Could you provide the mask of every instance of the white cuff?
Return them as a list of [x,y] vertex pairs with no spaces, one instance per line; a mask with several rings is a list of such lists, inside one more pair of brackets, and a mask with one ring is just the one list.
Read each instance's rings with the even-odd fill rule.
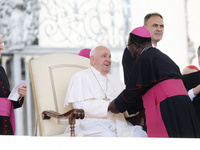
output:
[[193,101],[193,98],[197,95],[194,94],[193,89],[190,89],[188,92],[189,98],[190,96],[191,101]]

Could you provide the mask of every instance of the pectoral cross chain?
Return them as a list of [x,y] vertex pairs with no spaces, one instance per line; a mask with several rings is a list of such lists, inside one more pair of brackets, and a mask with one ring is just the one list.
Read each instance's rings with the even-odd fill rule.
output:
[[107,101],[111,101],[109,100],[111,99],[107,98],[106,94],[104,99],[103,97],[103,100]]

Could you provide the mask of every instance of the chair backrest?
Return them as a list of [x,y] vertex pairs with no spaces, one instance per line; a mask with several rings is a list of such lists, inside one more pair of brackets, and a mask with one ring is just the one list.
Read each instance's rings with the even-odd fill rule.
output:
[[44,55],[34,59],[30,60],[29,65],[30,74],[33,93],[35,104],[40,135],[43,136],[56,135],[63,134],[67,124],[66,125],[67,120],[60,120],[53,118],[49,120],[42,120],[41,113],[46,110],[52,110],[60,113],[64,113],[73,108],[70,105],[68,109],[64,108],[64,101],[69,82],[72,76],[77,72],[87,68],[90,66],[90,62],[88,58],[72,54],[67,54],[61,53],[63,54],[50,54]]

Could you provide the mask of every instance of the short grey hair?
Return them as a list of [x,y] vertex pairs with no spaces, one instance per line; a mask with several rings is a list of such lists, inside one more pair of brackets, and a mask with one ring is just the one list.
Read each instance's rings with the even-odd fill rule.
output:
[[153,16],[157,16],[161,18],[162,19],[163,19],[162,15],[156,12],[152,13],[148,13],[144,18],[144,25],[146,25],[148,20],[150,19],[148,18],[151,18]]

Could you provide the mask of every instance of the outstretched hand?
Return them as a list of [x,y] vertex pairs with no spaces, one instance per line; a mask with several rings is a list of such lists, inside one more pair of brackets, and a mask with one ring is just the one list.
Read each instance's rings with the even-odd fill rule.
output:
[[108,111],[111,111],[113,113],[119,113],[118,109],[116,107],[114,100],[110,103],[110,104],[108,108]]
[[198,85],[194,88],[193,87],[193,91],[194,95],[196,95],[200,93],[200,84]]

